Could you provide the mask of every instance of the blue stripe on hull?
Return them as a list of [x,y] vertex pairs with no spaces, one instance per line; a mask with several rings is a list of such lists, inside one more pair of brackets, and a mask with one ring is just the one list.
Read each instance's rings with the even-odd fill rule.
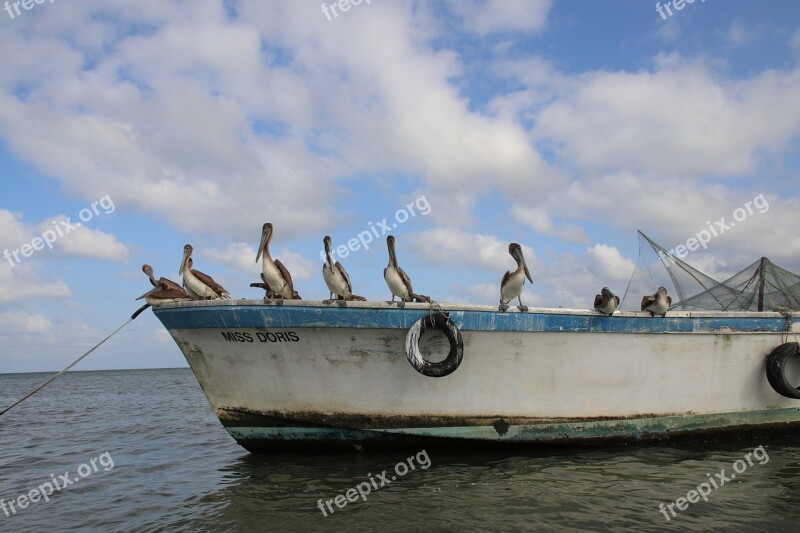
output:
[[[775,316],[747,317],[738,316],[684,317],[604,316],[596,314],[562,314],[538,312],[524,313],[502,313],[490,311],[449,310],[452,320],[464,331],[565,332],[666,333],[779,333],[788,325],[784,318]],[[210,329],[303,328],[408,329],[416,321],[429,313],[428,309],[391,309],[350,307],[282,306],[253,304],[255,305],[231,305],[157,308],[153,311],[167,329]]]

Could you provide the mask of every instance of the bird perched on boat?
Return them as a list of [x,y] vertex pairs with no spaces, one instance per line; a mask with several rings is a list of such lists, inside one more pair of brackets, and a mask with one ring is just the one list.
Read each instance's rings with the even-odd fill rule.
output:
[[183,275],[183,281],[188,293],[197,299],[231,299],[230,294],[211,277],[197,270],[193,269],[193,258],[192,260],[193,247],[189,244],[184,245],[184,253],[180,268],[179,273]]
[[340,262],[333,263],[331,236],[325,236],[323,240],[326,253],[326,260],[322,267],[323,278],[330,292],[330,299],[322,301],[327,305],[334,301],[334,295],[338,296],[337,300],[342,304],[349,300],[353,300],[366,301],[366,298],[352,294],[352,285],[348,274],[343,266]]
[[190,301],[194,299],[178,285],[164,278],[160,278],[155,284],[154,288],[137,298],[136,300],[145,299],[147,303],[153,306],[159,305],[165,303],[172,303],[182,301]]
[[153,287],[157,287],[160,283],[164,283],[167,287],[177,289],[183,291],[183,288],[179,284],[172,281],[167,278],[162,277],[158,280],[154,279],[153,268],[148,264],[144,264],[142,267],[142,271],[147,275]]
[[522,252],[521,246],[516,243],[511,243],[508,249],[509,253],[515,260],[517,264],[517,269],[513,272],[507,271],[504,275],[501,281],[500,291],[501,293],[499,310],[504,313],[508,308],[508,303],[516,297],[519,302],[518,310],[525,312],[529,309],[521,303],[521,292],[526,277],[532,283],[532,277],[529,271]]
[[641,303],[641,310],[650,312],[651,316],[660,315],[664,317],[671,304],[672,299],[667,294],[667,290],[663,287],[659,287],[656,293],[651,296],[644,296]]
[[387,238],[387,244],[389,256],[389,261],[387,266],[384,270],[384,278],[392,294],[392,300],[386,302],[391,305],[394,301],[395,297],[399,297],[398,307],[404,307],[405,303],[414,301],[431,303],[431,299],[428,296],[416,294],[413,291],[411,280],[404,270],[398,266],[395,249],[395,239],[391,234]]
[[260,275],[262,282],[255,282],[250,284],[250,287],[256,288],[260,288],[265,290],[265,300],[271,299],[274,297],[274,293],[271,290],[266,282],[263,272]]
[[262,271],[263,275],[262,279],[273,294],[265,298],[265,301],[271,302],[273,298],[286,299],[294,299],[301,300],[300,296],[294,289],[291,275],[286,267],[277,259],[273,259],[270,254],[269,247],[273,233],[273,225],[267,221],[262,227],[262,234],[256,259],[257,262],[262,259]]
[[603,287],[600,294],[596,294],[594,302],[594,309],[603,314],[610,315],[617,309],[620,303],[620,298],[609,290],[607,287]]

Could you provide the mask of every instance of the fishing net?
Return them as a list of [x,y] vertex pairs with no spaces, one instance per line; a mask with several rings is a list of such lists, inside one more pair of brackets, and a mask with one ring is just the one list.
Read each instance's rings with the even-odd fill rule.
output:
[[[753,311],[777,311],[785,309],[800,310],[800,276],[776,265],[767,258],[763,257],[736,274],[723,281],[719,282],[695,268],[668,251],[640,231],[640,256],[637,268],[646,271],[651,281],[651,287],[665,286],[673,299],[671,309],[686,310]],[[643,254],[645,242],[652,250],[651,254]],[[646,279],[639,279],[638,285],[641,286]]]

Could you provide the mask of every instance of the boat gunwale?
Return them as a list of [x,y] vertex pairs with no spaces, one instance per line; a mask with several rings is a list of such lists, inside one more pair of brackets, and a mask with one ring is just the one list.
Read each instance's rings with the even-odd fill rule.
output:
[[[333,309],[362,309],[410,311],[440,310],[446,312],[482,312],[503,315],[517,314],[528,315],[559,315],[605,317],[609,318],[626,317],[652,317],[648,311],[616,311],[610,316],[591,309],[567,308],[547,308],[529,307],[525,313],[511,306],[506,312],[500,312],[497,305],[453,304],[439,301],[435,304],[421,303],[406,303],[404,309],[381,300],[371,301],[348,301],[344,307],[333,304],[326,304],[319,300],[286,300],[279,303],[268,303],[260,299],[243,299],[224,299],[191,301],[160,304],[152,308],[154,312],[163,310],[217,307],[255,307],[274,308],[287,307]],[[787,313],[771,311],[687,311],[669,310],[664,318],[712,318],[716,317],[733,318],[761,318],[770,319],[781,318],[793,320],[800,317],[800,311],[792,310]]]

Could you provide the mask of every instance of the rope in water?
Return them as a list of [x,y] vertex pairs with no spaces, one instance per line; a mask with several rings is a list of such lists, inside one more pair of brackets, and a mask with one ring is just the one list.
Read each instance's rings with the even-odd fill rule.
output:
[[86,357],[137,317],[146,309],[151,305],[147,304],[139,309],[124,323],[114,331],[77,359],[68,366],[32,390],[19,400],[2,411],[0,411],[0,416],[1,416],[11,409],[24,401],[48,385],[73,367]]

